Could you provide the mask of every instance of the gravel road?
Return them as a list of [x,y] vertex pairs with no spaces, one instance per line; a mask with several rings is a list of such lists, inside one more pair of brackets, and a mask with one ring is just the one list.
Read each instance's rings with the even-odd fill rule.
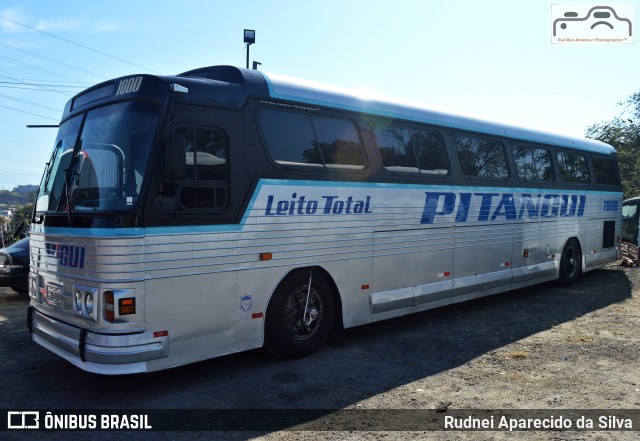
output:
[[[265,439],[269,440],[320,439],[424,439],[463,440],[482,439],[573,440],[638,439],[640,422],[636,419],[633,431],[581,431],[559,430],[531,431],[430,431],[420,422],[402,421],[436,413],[440,417],[489,410],[538,409],[561,413],[571,409],[619,411],[640,409],[640,270],[613,265],[583,275],[579,283],[567,288],[550,283],[345,331],[343,343],[330,345],[306,359],[283,362],[256,350],[157,373],[119,377],[100,376],[83,372],[32,342],[26,328],[27,297],[0,287],[0,408],[20,410],[39,409],[236,409],[247,421],[260,416],[260,409],[287,409],[304,417],[306,409],[346,409],[345,419],[376,430],[331,430],[346,427],[333,420],[313,427],[322,431],[295,430],[285,424],[280,430],[242,431],[240,426],[224,432],[91,432],[90,439]],[[0,433],[1,439],[44,439],[54,434],[45,432],[7,431]],[[87,439],[87,432],[64,432],[65,439]],[[379,430],[387,424],[395,430]]]

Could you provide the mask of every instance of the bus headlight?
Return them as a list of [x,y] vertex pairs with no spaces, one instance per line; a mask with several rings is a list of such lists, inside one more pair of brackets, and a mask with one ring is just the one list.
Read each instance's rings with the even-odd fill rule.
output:
[[82,293],[79,291],[75,291],[74,298],[74,302],[75,310],[80,313],[82,312],[82,303],[83,305]]
[[92,294],[91,293],[87,293],[85,299],[85,312],[89,315],[91,316],[93,312],[94,306],[94,299]]
[[73,305],[76,312],[84,318],[97,321],[95,306],[95,302],[97,298],[98,292],[97,288],[89,287],[87,286],[75,285],[73,292]]

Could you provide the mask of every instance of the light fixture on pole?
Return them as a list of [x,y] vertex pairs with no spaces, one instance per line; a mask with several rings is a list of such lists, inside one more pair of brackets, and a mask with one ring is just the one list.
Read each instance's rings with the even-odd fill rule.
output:
[[246,49],[246,68],[249,69],[249,46],[254,43],[255,43],[255,30],[248,29],[244,29],[244,43],[246,43],[247,44]]

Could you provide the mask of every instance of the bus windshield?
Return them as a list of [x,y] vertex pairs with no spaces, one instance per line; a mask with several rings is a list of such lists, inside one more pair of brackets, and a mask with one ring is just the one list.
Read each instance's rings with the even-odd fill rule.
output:
[[114,104],[94,109],[86,113],[86,118],[79,114],[61,124],[53,151],[40,188],[36,208],[38,212],[127,211],[137,204],[158,119],[157,111],[151,104],[139,101],[131,101]]

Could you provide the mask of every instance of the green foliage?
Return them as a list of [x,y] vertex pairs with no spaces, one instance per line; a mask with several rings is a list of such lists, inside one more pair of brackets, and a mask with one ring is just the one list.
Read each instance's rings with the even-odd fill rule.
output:
[[618,162],[622,180],[623,193],[625,198],[640,195],[640,91],[628,97],[625,101],[618,104],[623,108],[622,112],[611,121],[595,124],[588,128],[585,136],[610,144],[618,150]]

